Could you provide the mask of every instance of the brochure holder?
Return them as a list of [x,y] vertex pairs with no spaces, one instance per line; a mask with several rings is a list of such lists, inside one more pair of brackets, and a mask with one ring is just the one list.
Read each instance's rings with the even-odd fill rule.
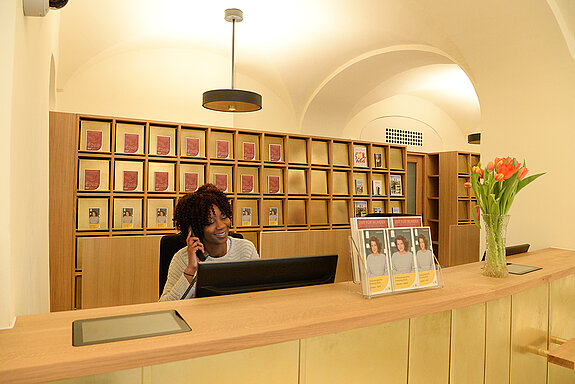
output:
[[370,298],[385,295],[421,290],[442,288],[444,284],[441,267],[438,262],[432,248],[430,227],[396,227],[376,228],[372,227],[368,229],[354,230],[349,238],[350,257],[352,266],[353,281],[360,284],[362,295],[366,298]]

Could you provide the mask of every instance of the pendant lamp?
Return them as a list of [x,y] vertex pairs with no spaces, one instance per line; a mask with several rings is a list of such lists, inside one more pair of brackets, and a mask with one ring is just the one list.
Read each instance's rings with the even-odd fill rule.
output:
[[232,38],[232,60],[231,89],[219,89],[207,91],[203,93],[203,107],[212,110],[224,112],[250,112],[262,109],[262,97],[257,93],[245,90],[234,89],[235,67],[234,46],[235,38],[235,23],[243,21],[243,12],[235,8],[225,10],[225,20],[232,23],[233,27]]

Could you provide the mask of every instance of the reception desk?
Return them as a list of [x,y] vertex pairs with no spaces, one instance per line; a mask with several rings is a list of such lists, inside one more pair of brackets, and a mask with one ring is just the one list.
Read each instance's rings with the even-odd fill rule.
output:
[[[509,258],[511,262],[539,266],[543,269],[525,275],[499,279],[481,276],[481,262],[444,269],[445,288],[380,297],[369,300],[362,297],[358,286],[348,282],[319,286],[174,302],[132,305],[18,317],[13,329],[0,331],[0,383],[63,381],[68,382],[142,383],[187,382],[234,383],[423,383],[573,383],[575,374],[569,367],[573,351],[571,342],[564,343],[557,358],[564,367],[548,363],[546,353],[551,349],[550,361],[558,344],[575,336],[575,250],[545,249]],[[175,308],[191,327],[192,332],[73,348],[71,324],[73,320],[162,310]]]

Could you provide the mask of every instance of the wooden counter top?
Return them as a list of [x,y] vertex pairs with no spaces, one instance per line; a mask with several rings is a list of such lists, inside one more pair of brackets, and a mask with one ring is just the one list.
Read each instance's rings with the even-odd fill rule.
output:
[[[310,337],[394,321],[477,304],[505,297],[575,273],[575,251],[556,249],[546,249],[509,258],[515,263],[539,266],[544,269],[521,276],[511,276],[506,279],[487,278],[481,275],[481,262],[444,269],[445,288],[380,297],[369,300],[362,297],[358,285],[346,283],[173,302],[155,303],[24,316],[18,318],[13,329],[0,331],[0,382],[41,382],[108,372],[163,363]],[[193,332],[79,347],[73,347],[71,325],[74,320],[88,318],[154,311],[175,308],[192,328]]]

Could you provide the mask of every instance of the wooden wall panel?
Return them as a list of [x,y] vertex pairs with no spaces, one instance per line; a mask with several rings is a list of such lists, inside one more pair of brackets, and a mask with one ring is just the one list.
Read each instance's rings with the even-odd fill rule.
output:
[[261,236],[260,251],[261,258],[271,258],[338,254],[338,262],[335,282],[347,281],[352,280],[352,275],[351,262],[349,254],[348,236],[350,235],[350,229],[333,229],[331,230],[301,231],[292,231],[262,232]]
[[73,310],[74,274],[75,263],[74,234],[76,221],[74,196],[75,184],[68,181],[76,179],[76,147],[78,131],[77,126],[77,116],[73,114],[50,112],[49,155],[49,258],[50,280],[50,311]]
[[449,228],[449,237],[450,261],[449,266],[452,266],[480,261],[479,253],[480,253],[479,243],[480,239],[479,232],[479,228],[474,224],[466,224],[464,225],[451,225]]
[[158,300],[159,243],[161,236],[132,236],[130,237],[104,237],[82,238],[78,240],[83,243],[79,248],[82,252],[83,271],[82,282],[82,308],[90,308],[153,302]]

